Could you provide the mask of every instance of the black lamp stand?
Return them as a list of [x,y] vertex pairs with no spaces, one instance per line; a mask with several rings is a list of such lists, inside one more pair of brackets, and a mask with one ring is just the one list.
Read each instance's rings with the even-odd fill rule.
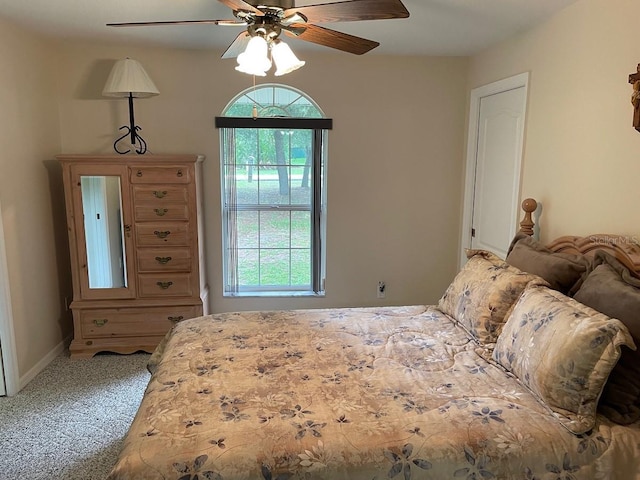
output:
[[135,125],[133,101],[133,96],[130,91],[128,98],[129,112],[129,126],[125,125],[119,128],[119,130],[125,130],[125,133],[114,142],[114,150],[120,154],[126,154],[130,152],[130,148],[125,151],[119,150],[117,144],[126,137],[130,135],[130,145],[135,148],[135,152],[138,154],[144,154],[147,150],[147,146],[146,142],[138,133],[141,129],[141,127]]

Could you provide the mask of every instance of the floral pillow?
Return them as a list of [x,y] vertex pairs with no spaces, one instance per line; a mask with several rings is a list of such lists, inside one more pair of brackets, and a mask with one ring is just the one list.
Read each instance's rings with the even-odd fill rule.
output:
[[536,275],[525,273],[514,267],[509,265],[491,252],[480,250],[467,250],[469,260],[455,278],[439,301],[438,308],[456,321],[481,343],[495,343],[502,329],[507,312],[514,304],[527,285],[532,284],[548,285],[546,281]]
[[556,291],[543,287],[534,287],[526,289],[512,310],[494,349],[493,359],[514,374],[545,406],[550,409],[567,429],[576,434],[583,434],[594,427],[598,402],[607,378],[619,359],[622,344],[635,349],[632,337],[623,323],[594,310]]

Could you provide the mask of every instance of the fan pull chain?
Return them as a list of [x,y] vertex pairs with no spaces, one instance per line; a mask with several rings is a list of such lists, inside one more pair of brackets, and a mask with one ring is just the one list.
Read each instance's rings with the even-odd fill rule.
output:
[[[252,116],[254,120],[257,119],[258,116],[257,105],[254,103],[252,110]],[[254,74],[253,77],[253,83],[254,97],[255,99],[256,85],[256,78]]]

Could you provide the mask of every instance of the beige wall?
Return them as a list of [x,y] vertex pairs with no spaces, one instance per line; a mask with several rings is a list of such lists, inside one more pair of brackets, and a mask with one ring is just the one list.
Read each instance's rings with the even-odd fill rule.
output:
[[61,245],[67,241],[61,192],[56,180],[57,169],[49,162],[60,149],[60,137],[55,82],[56,52],[50,43],[0,20],[0,198],[5,236],[12,312],[19,377],[24,378],[37,369],[37,364],[51,352],[71,333],[71,324],[63,300],[69,277],[65,266],[60,267],[60,262],[68,263]]
[[[230,299],[222,298],[219,154],[218,132],[214,129],[214,118],[236,94],[252,85],[252,77],[234,71],[234,60],[219,60],[219,52],[126,47],[114,45],[69,43],[61,45],[58,75],[62,150],[66,153],[111,153],[118,127],[128,122],[126,101],[106,99],[100,95],[113,61],[130,55],[141,62],[162,93],[156,97],[135,101],[136,120],[151,151],[158,153],[205,153],[206,250],[212,312],[251,309],[324,307],[366,305],[432,303],[438,299],[455,272],[458,237],[464,133],[466,58],[355,56],[344,54],[301,54],[307,61],[305,68],[284,77],[269,76],[258,81],[287,83],[308,93],[335,122],[329,137],[327,275],[326,298]],[[389,285],[385,300],[375,298],[378,279]]]
[[471,59],[468,85],[472,88],[525,71],[530,71],[528,114],[526,129],[522,197],[536,197],[543,205],[540,220],[542,240],[548,240],[565,234],[616,233],[639,236],[640,230],[640,193],[637,180],[640,176],[640,134],[632,128],[631,85],[627,84],[629,74],[635,71],[640,59],[637,22],[640,17],[640,3],[636,0],[582,0],[562,11],[545,24],[525,34],[509,40]]

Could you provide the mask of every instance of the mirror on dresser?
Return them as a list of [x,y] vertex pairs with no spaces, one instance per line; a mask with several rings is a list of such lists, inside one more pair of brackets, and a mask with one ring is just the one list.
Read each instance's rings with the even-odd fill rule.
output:
[[80,178],[88,275],[88,285],[90,289],[97,288],[126,288],[128,279],[126,273],[126,255],[124,245],[124,237],[122,213],[121,184],[119,176],[96,175],[82,175]]
[[78,267],[74,280],[81,294],[75,297],[85,300],[94,299],[119,299],[135,297],[134,275],[130,261],[133,256],[133,245],[131,230],[132,218],[129,192],[127,186],[127,169],[123,165],[109,164],[103,165],[76,162],[67,166],[70,179],[71,218],[73,223],[73,242],[75,246],[70,253]]

